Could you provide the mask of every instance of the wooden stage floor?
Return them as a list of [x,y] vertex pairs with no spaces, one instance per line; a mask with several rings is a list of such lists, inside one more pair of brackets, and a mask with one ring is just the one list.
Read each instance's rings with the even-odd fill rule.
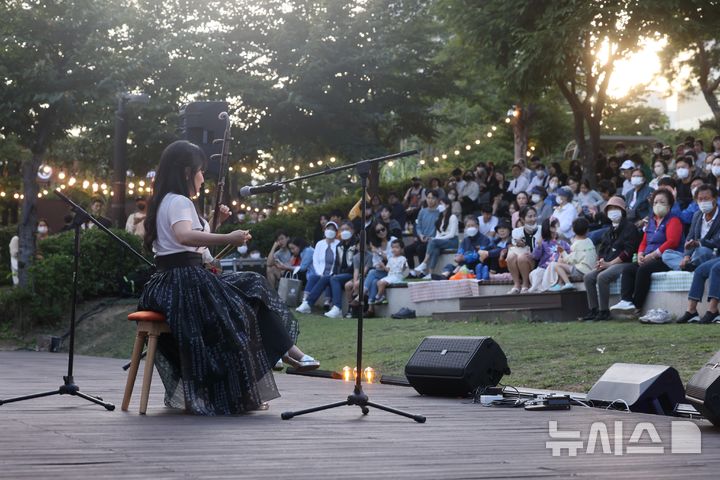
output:
[[[344,400],[352,386],[339,381],[279,374],[276,378],[283,396],[271,403],[271,410],[233,417],[198,417],[181,414],[162,407],[162,384],[155,378],[147,417],[138,415],[140,374],[130,413],[119,411],[125,379],[121,360],[78,356],[74,376],[83,392],[100,395],[118,406],[114,413],[75,397],[55,396],[0,406],[0,478],[86,478],[191,479],[195,478],[306,479],[363,479],[586,478],[717,478],[720,467],[720,431],[704,421],[691,422],[688,435],[674,435],[673,448],[692,438],[693,425],[698,425],[702,441],[702,454],[671,453],[671,418],[574,407],[570,411],[544,412],[480,407],[467,400],[423,397],[410,388],[371,384],[365,388],[372,401],[428,416],[426,425],[377,410],[363,418],[358,407],[344,407],[283,421],[280,412]],[[0,398],[5,398],[58,388],[66,368],[66,355],[28,352],[0,352]],[[580,430],[583,447],[576,456],[554,456],[546,444],[550,440],[549,423],[557,420],[559,431]],[[640,422],[651,422],[659,436],[664,454],[627,453],[632,432]],[[603,454],[599,440],[593,455],[586,452],[591,423],[606,423],[612,452]],[[615,424],[622,421],[622,456],[616,448]],[[643,434],[640,445],[651,445],[648,433]]]

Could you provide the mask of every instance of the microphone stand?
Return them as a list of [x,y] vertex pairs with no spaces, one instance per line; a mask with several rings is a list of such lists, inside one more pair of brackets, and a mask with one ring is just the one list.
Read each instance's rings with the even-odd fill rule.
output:
[[409,413],[369,401],[368,395],[362,390],[362,356],[363,340],[364,282],[365,278],[364,269],[366,250],[366,211],[367,181],[371,165],[385,160],[418,154],[417,150],[413,150],[362,161],[352,164],[328,169],[301,177],[298,177],[278,183],[282,185],[322,175],[352,168],[356,168],[361,180],[361,222],[362,228],[360,232],[360,287],[359,296],[361,304],[359,311],[357,329],[356,364],[357,374],[355,380],[355,385],[352,393],[343,401],[297,411],[282,412],[281,417],[284,421],[294,418],[293,417],[338,407],[355,405],[360,407],[363,415],[367,415],[370,407],[412,419],[419,423],[423,423],[427,420],[424,416]]
[[81,227],[83,223],[90,221],[103,231],[107,233],[133,253],[154,268],[152,263],[94,218],[90,214],[59,191],[54,192],[70,206],[75,215],[73,220],[74,236],[72,301],[70,323],[70,338],[67,371],[67,375],[63,377],[63,384],[55,390],[2,400],[0,398],[0,405],[54,395],[70,395],[79,397],[104,407],[109,411],[115,410],[115,406],[111,403],[103,401],[102,397],[84,394],[75,383],[73,375],[76,316],[77,292],[79,269]]

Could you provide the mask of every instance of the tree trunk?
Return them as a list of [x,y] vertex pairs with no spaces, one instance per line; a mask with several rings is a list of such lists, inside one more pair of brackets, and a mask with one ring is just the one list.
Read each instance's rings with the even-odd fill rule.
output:
[[715,121],[715,127],[716,131],[720,131],[720,104],[714,92],[714,91],[703,89],[702,90],[703,95],[713,114]]
[[36,246],[35,239],[36,241],[35,233],[37,226],[37,218],[36,205],[39,188],[37,181],[37,173],[42,161],[44,154],[44,150],[40,152],[33,152],[31,158],[22,162],[23,187],[24,197],[22,205],[22,213],[19,228],[19,243],[18,270],[20,286],[28,286],[29,282],[28,268],[32,265],[35,257]]
[[587,145],[586,152],[584,156],[583,169],[583,174],[585,179],[589,180],[590,184],[594,188],[597,182],[596,168],[600,150],[600,140],[601,132],[600,117],[594,117],[588,114],[586,116],[586,120],[589,136],[589,145]]
[[520,116],[513,121],[514,145],[514,162],[517,163],[527,158],[529,127],[529,123],[525,118],[525,111],[522,109]]

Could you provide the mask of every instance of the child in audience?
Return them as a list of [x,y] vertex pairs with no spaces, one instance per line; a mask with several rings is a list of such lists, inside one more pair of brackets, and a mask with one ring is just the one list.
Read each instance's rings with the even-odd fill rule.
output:
[[496,234],[493,245],[488,251],[488,256],[486,264],[489,269],[490,273],[503,273],[508,272],[506,259],[508,250],[512,243],[510,223],[506,220],[501,220],[495,228]]
[[594,244],[587,236],[589,222],[583,218],[578,218],[573,223],[573,229],[575,236],[571,246],[572,254],[561,250],[560,257],[557,261],[550,263],[546,271],[544,283],[552,285],[549,291],[574,290],[575,286],[569,281],[569,276],[577,276],[581,277],[593,270],[597,260],[597,255]]
[[537,262],[537,267],[530,274],[530,280],[531,286],[528,292],[544,292],[548,287],[543,281],[545,271],[550,263],[558,260],[563,251],[571,252],[570,246],[565,240],[559,240],[558,230],[559,228],[559,221],[554,218],[544,220],[541,230],[542,241],[540,245],[533,250],[532,255],[533,259]]
[[404,282],[405,274],[408,269],[407,261],[403,254],[404,245],[402,241],[397,239],[392,241],[391,246],[392,255],[387,260],[387,264],[383,267],[376,266],[376,268],[383,268],[388,272],[387,276],[380,279],[375,283],[375,289],[372,284],[368,293],[369,299],[369,305],[387,303],[384,291],[388,285]]

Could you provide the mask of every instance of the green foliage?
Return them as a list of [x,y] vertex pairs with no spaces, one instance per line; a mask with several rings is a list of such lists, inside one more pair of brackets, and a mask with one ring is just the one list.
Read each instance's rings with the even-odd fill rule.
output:
[[[80,248],[81,252],[78,291],[80,299],[118,293],[120,284],[123,276],[142,267],[143,263],[108,235],[98,229],[90,229],[82,232]],[[74,232],[69,231],[51,236],[41,242],[38,248],[43,258],[35,263],[31,269],[33,281],[37,282],[39,277],[53,274],[61,276],[62,272],[53,270],[54,265],[59,267],[59,260],[52,258],[58,256],[72,256],[73,250]],[[112,229],[113,232],[136,250],[141,251],[140,238],[121,229]],[[67,272],[72,270],[72,262],[68,262],[64,268]],[[40,294],[45,295],[43,291],[36,286],[35,290]],[[62,278],[58,277],[55,281],[61,282]]]
[[[41,242],[38,247],[39,257],[30,268],[31,287],[10,289],[0,297],[0,307],[19,329],[52,323],[60,318],[68,312],[72,302],[72,284],[74,232],[70,231],[51,236]],[[142,262],[119,245],[105,233],[97,229],[84,230],[81,237],[81,256],[79,264],[78,289],[78,301],[102,296],[119,295],[124,276],[145,267]],[[121,230],[112,231],[140,252],[140,238]]]

